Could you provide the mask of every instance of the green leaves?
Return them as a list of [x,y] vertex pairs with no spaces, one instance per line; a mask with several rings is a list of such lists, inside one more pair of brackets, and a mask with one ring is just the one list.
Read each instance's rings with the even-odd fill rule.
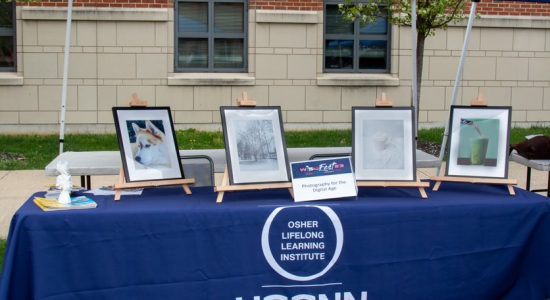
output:
[[374,0],[367,2],[360,2],[352,0],[344,0],[344,4],[339,4],[338,7],[345,21],[349,22],[353,22],[358,19],[363,24],[374,23],[377,19],[387,2],[387,0]]
[[[361,23],[373,23],[383,10],[388,10],[388,20],[395,25],[411,25],[411,0],[374,0],[366,2],[362,2],[355,0],[344,0],[344,3],[339,5],[339,9],[344,19],[349,22],[353,22],[357,19],[361,20]],[[434,34],[437,28],[446,29],[450,22],[457,22],[467,18],[464,11],[466,0],[419,0],[417,3],[417,28],[419,35],[426,37]]]

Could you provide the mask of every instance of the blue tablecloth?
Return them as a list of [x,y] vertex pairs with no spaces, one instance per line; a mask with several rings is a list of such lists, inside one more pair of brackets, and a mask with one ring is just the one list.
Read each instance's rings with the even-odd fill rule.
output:
[[354,300],[399,299],[548,299],[550,294],[550,203],[546,198],[521,190],[511,198],[504,187],[444,183],[439,192],[429,192],[429,199],[423,201],[414,189],[361,189],[357,199],[300,203],[293,203],[287,190],[227,193],[221,205],[215,203],[216,194],[211,189],[195,188],[192,196],[187,196],[178,188],[145,190],[142,196],[124,196],[120,202],[114,202],[111,197],[95,197],[99,208],[79,211],[43,212],[28,200],[12,219],[0,288],[0,299],[95,299],[227,299],[232,300],[329,299]]

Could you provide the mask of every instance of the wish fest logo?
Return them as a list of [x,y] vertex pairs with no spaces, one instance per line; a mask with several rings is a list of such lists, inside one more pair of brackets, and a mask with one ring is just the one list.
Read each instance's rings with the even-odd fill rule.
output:
[[339,162],[334,161],[331,163],[321,163],[317,165],[309,166],[311,165],[305,165],[304,167],[300,167],[298,171],[301,175],[305,175],[309,176],[314,175],[325,175],[335,173],[340,173],[340,172],[345,170],[345,166],[343,163],[339,163]]
[[341,253],[344,239],[342,225],[336,213],[330,208],[326,206],[294,206],[276,208],[269,216],[263,228],[261,240],[263,253],[268,263],[274,271],[283,277],[295,281],[310,281],[322,276],[330,270],[337,261]]

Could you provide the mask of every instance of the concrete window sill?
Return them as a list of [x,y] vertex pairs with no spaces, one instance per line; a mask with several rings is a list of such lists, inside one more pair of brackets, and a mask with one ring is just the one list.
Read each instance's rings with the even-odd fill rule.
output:
[[[107,7],[103,8],[93,7],[75,7],[72,14],[72,19],[76,21],[134,21],[165,22],[169,20],[169,9],[165,8],[142,8],[138,9],[128,8],[119,8]],[[67,9],[64,7],[22,7],[21,10],[22,13],[21,18],[24,20],[61,20],[65,21],[67,17]]]
[[399,86],[399,78],[393,76],[388,74],[323,74],[317,78],[317,85],[322,86]]
[[13,73],[5,72],[7,73],[0,72],[0,86],[22,86],[23,84],[23,77],[16,74],[17,73]]
[[320,23],[319,17],[319,13],[315,11],[300,11],[268,10],[256,10],[256,23],[282,23],[286,24],[290,23],[301,24],[313,24]]
[[172,76],[168,77],[168,85],[177,86],[179,85],[184,86],[211,86],[236,86],[234,85],[243,86],[251,86],[255,84],[255,77],[252,77],[247,74],[239,73],[179,73]]

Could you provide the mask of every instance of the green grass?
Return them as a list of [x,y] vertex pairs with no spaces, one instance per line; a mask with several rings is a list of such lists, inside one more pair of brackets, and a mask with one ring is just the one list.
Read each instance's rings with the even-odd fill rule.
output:
[[[26,160],[0,160],[0,170],[10,170],[43,169],[52,160],[56,157],[59,151],[58,135],[0,135],[0,152],[23,155]],[[312,147],[351,146],[351,130],[332,130],[330,131],[294,131],[286,133],[287,147]],[[64,151],[99,151],[118,150],[116,135],[112,134],[92,134],[84,135],[65,135]],[[182,131],[177,131],[176,135],[180,149],[224,149],[223,133],[219,132],[208,132],[189,129]]]
[[442,128],[432,128],[430,129],[422,129],[418,131],[418,140],[420,141],[436,143],[441,144],[444,133],[444,129]]
[[535,134],[542,134],[548,136],[550,136],[550,127],[534,127],[530,128],[513,128],[511,132],[511,138],[510,136],[511,141],[510,144],[514,144],[519,143],[525,140],[525,136]]
[[[20,161],[11,161],[0,160],[0,170],[43,169],[52,159],[56,157],[59,151],[58,135],[0,135],[0,152],[5,152],[22,155],[27,159]],[[80,151],[117,150],[117,144],[115,135],[67,135],[65,138],[65,151]]]
[[289,131],[285,133],[285,136],[287,147],[297,148],[306,147],[338,147],[351,146],[352,141],[351,140],[352,137],[351,130],[314,130],[312,131]]
[[193,129],[189,129],[182,131],[177,131],[176,136],[178,143],[179,149],[219,149],[224,148],[224,140],[222,132],[212,132],[200,131]]
[[3,264],[3,261],[6,249],[6,240],[0,239],[0,272],[1,272]]
[[[57,135],[0,135],[0,151],[24,156],[26,160],[0,160],[0,170],[43,169],[49,162],[55,158],[59,150]],[[351,146],[351,130],[313,130],[311,131],[287,131],[286,136],[287,147],[328,147]],[[64,151],[84,151],[119,150],[115,134],[92,134],[84,135],[66,135]],[[180,149],[212,149],[224,147],[223,134],[219,132],[205,132],[192,129],[177,131],[177,138]],[[511,144],[518,143],[523,140],[526,135],[542,133],[550,136],[550,128],[533,127],[535,128],[513,128],[511,134]],[[418,141],[441,143],[443,132],[442,127],[432,129],[423,129],[419,131]]]

